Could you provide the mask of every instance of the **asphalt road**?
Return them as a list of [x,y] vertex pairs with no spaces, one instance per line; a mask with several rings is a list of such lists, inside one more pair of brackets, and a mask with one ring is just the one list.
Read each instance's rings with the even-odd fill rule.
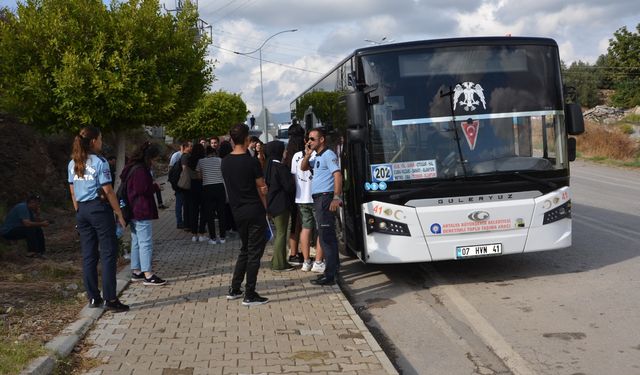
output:
[[355,307],[403,374],[640,374],[640,225],[640,172],[606,167],[577,162],[572,164],[573,246],[562,250],[491,258],[407,265],[364,265],[358,261],[347,261],[342,264],[343,287]]

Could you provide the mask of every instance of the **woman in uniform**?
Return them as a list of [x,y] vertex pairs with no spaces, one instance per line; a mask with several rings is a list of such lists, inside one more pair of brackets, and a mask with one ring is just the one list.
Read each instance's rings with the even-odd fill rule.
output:
[[[116,292],[116,265],[118,253],[118,243],[116,237],[116,223],[114,219],[114,211],[119,224],[123,229],[126,225],[111,183],[111,175],[108,162],[97,154],[101,152],[102,144],[102,136],[99,130],[93,127],[85,127],[76,135],[73,145],[72,158],[68,166],[68,180],[73,204],[76,211],[77,226],[80,236],[81,247],[83,258],[83,282],[90,301],[90,307],[97,308],[104,305],[105,309],[117,312],[128,311],[129,307],[118,300]],[[104,301],[98,287],[98,274],[97,269],[98,259],[102,264],[102,281]]]

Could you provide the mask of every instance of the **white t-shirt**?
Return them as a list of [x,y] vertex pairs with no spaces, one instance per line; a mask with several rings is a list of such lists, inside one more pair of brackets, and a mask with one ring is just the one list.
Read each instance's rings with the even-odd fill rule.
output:
[[[304,157],[304,151],[300,151],[295,153],[292,159],[291,168],[291,173],[295,175],[296,185],[296,190],[295,203],[304,204],[313,203],[312,195],[311,191],[312,187],[312,175],[311,171],[301,171],[301,163]],[[316,153],[314,150],[309,161],[310,163],[314,160]]]

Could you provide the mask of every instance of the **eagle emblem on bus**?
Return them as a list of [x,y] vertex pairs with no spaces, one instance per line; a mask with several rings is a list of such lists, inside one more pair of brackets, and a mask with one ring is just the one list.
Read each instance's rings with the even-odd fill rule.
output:
[[[457,105],[459,104],[463,106],[465,111],[471,111],[475,110],[477,105],[478,106],[481,102],[484,109],[486,109],[486,104],[483,89],[480,84],[475,84],[472,82],[465,82],[456,84],[454,89],[453,108],[455,110]],[[463,96],[462,100],[458,101],[462,95]],[[479,101],[475,99],[476,95],[479,99]]]

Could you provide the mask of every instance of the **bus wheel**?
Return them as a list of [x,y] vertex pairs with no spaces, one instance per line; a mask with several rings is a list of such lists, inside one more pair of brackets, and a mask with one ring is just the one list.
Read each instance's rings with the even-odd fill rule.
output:
[[339,207],[337,211],[336,222],[337,220],[336,230],[337,228],[338,249],[340,254],[346,257],[351,258],[356,258],[355,253],[347,246],[346,237],[347,232],[344,215],[344,211],[343,207]]

